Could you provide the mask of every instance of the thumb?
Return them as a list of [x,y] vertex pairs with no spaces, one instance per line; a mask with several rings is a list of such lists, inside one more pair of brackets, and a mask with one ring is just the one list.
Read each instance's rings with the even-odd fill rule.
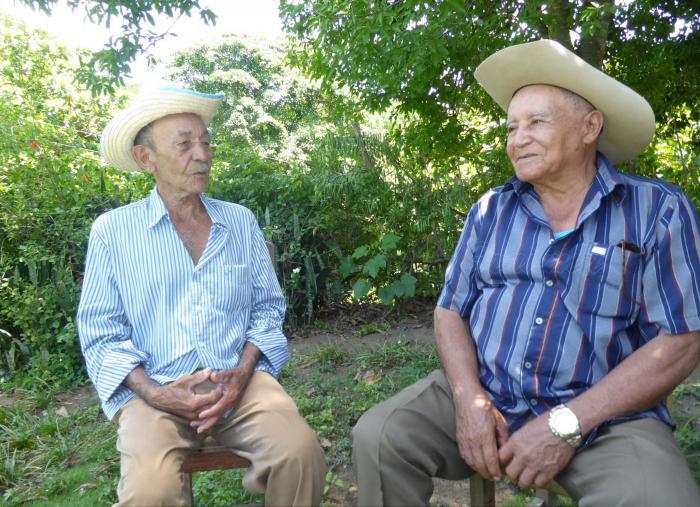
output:
[[499,447],[505,444],[509,438],[509,428],[505,420],[502,415],[496,418],[496,436]]
[[194,373],[191,377],[192,383],[197,384],[202,382],[208,379],[210,376],[212,372],[211,368],[205,368]]

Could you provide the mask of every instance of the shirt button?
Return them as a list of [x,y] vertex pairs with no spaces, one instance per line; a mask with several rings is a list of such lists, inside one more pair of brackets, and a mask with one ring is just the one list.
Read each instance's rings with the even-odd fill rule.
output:
[[532,399],[529,401],[532,406],[537,405],[537,401],[536,399]]
[[531,362],[525,362],[524,364],[525,368],[530,369],[532,366]]
[[548,287],[552,287],[554,283],[552,280],[546,280],[545,285]]
[[544,321],[541,317],[537,317],[535,320],[535,322],[537,325],[541,325]]

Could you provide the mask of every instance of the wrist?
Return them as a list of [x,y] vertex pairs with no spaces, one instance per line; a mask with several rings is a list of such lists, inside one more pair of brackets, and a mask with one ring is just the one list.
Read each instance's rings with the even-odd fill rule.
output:
[[566,442],[572,447],[576,449],[582,446],[583,441],[580,424],[577,416],[569,407],[564,404],[560,404],[550,410],[549,414],[548,423],[550,430],[553,434]]

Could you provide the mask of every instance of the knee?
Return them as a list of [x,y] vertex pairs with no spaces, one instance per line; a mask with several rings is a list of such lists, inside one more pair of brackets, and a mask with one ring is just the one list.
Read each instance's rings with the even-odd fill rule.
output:
[[119,505],[166,505],[179,506],[190,505],[191,501],[190,481],[188,475],[180,472],[179,467],[175,468],[164,466],[151,466],[145,465],[133,470],[126,474],[122,474],[118,489]]
[[412,448],[411,442],[413,438],[411,430],[414,425],[408,412],[400,409],[389,409],[379,405],[372,408],[361,417],[352,431],[353,451],[357,453],[370,452],[375,453],[378,449],[382,454],[385,450],[395,454],[403,455],[406,449]]

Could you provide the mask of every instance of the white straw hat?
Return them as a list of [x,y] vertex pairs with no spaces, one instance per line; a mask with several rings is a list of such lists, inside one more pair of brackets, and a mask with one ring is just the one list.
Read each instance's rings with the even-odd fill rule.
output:
[[127,171],[137,171],[142,170],[132,155],[133,142],[136,136],[143,127],[158,119],[172,114],[185,113],[193,113],[199,115],[207,127],[223,101],[224,94],[207,94],[188,89],[166,86],[145,92],[136,97],[129,107],[117,114],[104,129],[100,142],[100,152],[107,163],[117,168]]
[[516,45],[501,50],[486,58],[475,70],[474,75],[477,80],[498,105],[507,111],[512,96],[521,87],[534,84],[554,85],[571,91],[586,99],[604,115],[605,122],[603,131],[599,140],[598,148],[613,164],[636,158],[651,141],[655,130],[655,118],[651,107],[643,97],[628,87],[595,68],[557,42],[550,40],[541,40],[534,42]]

